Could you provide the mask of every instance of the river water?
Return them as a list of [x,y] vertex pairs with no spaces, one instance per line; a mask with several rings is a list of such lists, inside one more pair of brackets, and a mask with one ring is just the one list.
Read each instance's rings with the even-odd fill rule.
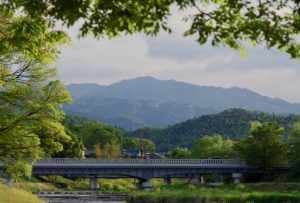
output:
[[41,192],[36,194],[36,195],[50,203],[120,203],[125,202],[126,197],[126,193],[110,192],[88,191],[48,191],[46,192]]

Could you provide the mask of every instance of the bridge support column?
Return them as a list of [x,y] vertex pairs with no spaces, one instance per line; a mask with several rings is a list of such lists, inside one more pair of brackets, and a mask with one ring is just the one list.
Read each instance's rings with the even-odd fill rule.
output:
[[224,178],[223,179],[223,174],[219,173],[221,174],[212,174],[212,178],[214,179],[214,183],[222,183]]
[[90,189],[95,190],[95,189],[99,189],[98,177],[97,179],[97,177],[90,177]]
[[155,186],[148,180],[141,180],[140,184],[139,182],[139,186],[141,189],[145,189],[145,190],[153,188]]
[[199,179],[200,175],[201,174],[193,174],[192,178],[190,179],[189,184],[197,184],[201,181]]
[[171,177],[169,176],[165,177],[164,178],[164,184],[169,185],[171,184]]
[[241,182],[243,175],[242,173],[232,173],[233,183],[236,184],[241,183]]

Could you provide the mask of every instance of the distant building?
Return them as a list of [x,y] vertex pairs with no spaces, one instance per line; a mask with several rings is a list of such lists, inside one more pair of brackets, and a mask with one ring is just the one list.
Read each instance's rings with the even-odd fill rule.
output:
[[140,158],[141,156],[141,151],[139,149],[135,150],[127,150],[123,149],[121,153],[122,157],[135,158]]

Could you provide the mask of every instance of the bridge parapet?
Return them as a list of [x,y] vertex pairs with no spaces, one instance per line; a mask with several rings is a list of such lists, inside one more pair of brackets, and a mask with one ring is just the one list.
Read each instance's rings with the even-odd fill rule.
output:
[[142,165],[147,164],[152,165],[207,165],[211,166],[220,165],[247,165],[244,161],[236,159],[113,159],[91,158],[85,159],[71,158],[48,158],[44,159],[41,159],[36,162],[35,165],[54,164],[67,164],[71,163],[76,164],[119,164]]

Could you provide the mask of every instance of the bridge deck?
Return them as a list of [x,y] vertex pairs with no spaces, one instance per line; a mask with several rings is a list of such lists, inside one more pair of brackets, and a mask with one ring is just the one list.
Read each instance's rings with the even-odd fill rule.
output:
[[[60,175],[81,176],[83,177],[88,176],[95,177],[106,176],[125,177],[123,176],[134,177],[147,180],[152,178],[179,175],[194,174],[215,173],[230,174],[237,173],[263,173],[259,168],[247,165],[244,161],[236,159],[105,159],[91,158],[87,159],[67,158],[52,158],[47,159],[41,159],[34,163],[32,173],[34,175]],[[289,170],[289,166],[282,168],[277,168],[282,172]],[[4,167],[0,165],[0,172]]]

